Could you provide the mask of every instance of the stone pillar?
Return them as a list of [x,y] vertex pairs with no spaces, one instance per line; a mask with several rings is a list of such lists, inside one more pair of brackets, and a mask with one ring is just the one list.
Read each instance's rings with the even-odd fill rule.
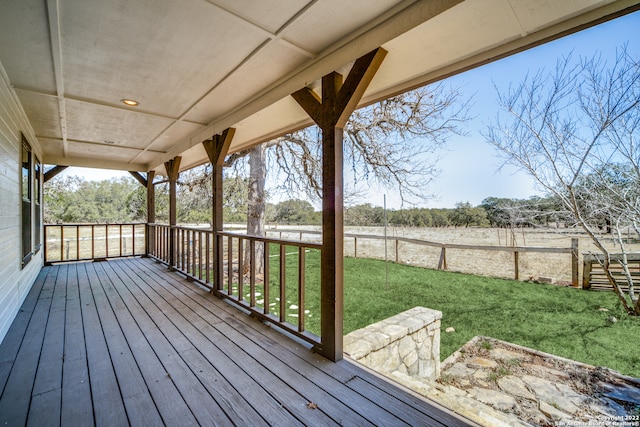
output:
[[442,315],[440,311],[433,310],[422,307],[415,307],[400,314],[352,332],[344,337],[344,350],[349,356],[359,362],[385,375],[390,376],[396,371],[409,376],[416,376],[427,379],[434,380],[440,376],[440,326]]

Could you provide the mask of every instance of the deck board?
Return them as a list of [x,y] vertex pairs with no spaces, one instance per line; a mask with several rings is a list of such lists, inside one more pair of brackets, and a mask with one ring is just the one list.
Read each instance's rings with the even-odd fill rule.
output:
[[99,278],[92,263],[91,267],[87,266],[88,276],[101,324],[102,332],[105,338],[113,367],[126,410],[128,421],[131,425],[162,425],[162,420],[155,403],[150,394],[145,381],[121,329],[117,318],[106,296]]
[[[85,330],[85,340],[87,356],[87,363],[90,377],[91,395],[93,404],[95,426],[105,426],[126,425],[128,421],[124,404],[116,376],[107,345],[104,334],[95,332],[103,330],[91,286],[79,286],[83,322]],[[91,264],[78,265],[78,278],[81,283],[89,283],[89,273],[86,267]],[[93,280],[98,281],[94,275],[94,270],[90,268]]]
[[[86,349],[84,328],[80,302],[79,285],[86,286],[86,282],[79,283],[78,270],[71,265],[67,272],[66,295],[66,310],[64,342],[62,394],[61,419],[61,425],[90,425],[94,424]],[[94,333],[92,330],[87,333]]]
[[[322,410],[313,412],[317,422],[336,423],[348,415],[358,424],[367,425],[366,420],[359,418],[349,410],[340,402],[295,372],[284,362],[263,349],[253,345],[240,334],[234,331],[225,330],[226,323],[191,300],[177,298],[172,294],[168,294],[168,299],[174,303],[181,302],[196,315],[189,314],[188,320],[202,330],[209,339],[218,344],[218,348],[230,359],[234,359],[239,368],[249,371],[254,381],[265,389],[273,388],[270,394],[282,404],[299,419],[306,419],[309,415],[308,402],[315,402]],[[234,342],[229,341],[232,333]]]
[[10,337],[21,340],[19,348],[4,387],[0,404],[0,423],[9,423],[22,426],[26,423],[32,396],[32,392],[43,342],[55,285],[55,279],[51,280],[48,275],[39,293],[39,296],[23,337]]
[[[194,287],[175,287],[176,283],[164,277],[155,276],[154,281],[169,293],[164,297],[181,301],[197,313],[210,325],[225,336],[235,336],[234,340],[240,348],[260,360],[263,368],[271,371],[274,375],[288,383],[297,379],[296,388],[303,396],[306,403],[313,402],[322,410],[327,411],[329,416],[336,422],[347,417],[361,425],[373,424],[396,425],[404,423],[399,418],[383,410],[373,402],[354,393],[344,384],[318,369],[313,365],[295,356],[284,348],[294,344],[286,338],[285,345],[276,345],[264,335],[251,328],[244,328],[247,319],[239,320],[229,311],[235,308],[222,306],[226,321],[222,322],[218,314],[208,311],[203,311],[206,307],[206,302],[209,297]],[[250,322],[258,323],[255,319]],[[260,327],[269,328],[260,324]],[[161,288],[156,287],[156,292]],[[343,402],[348,402],[349,407]]]
[[56,280],[53,275],[56,270],[42,270],[38,276],[9,329],[2,344],[2,350],[0,353],[0,390],[4,390],[5,386],[21,345],[23,337],[31,319],[41,291],[49,273],[53,276],[48,280]]
[[13,425],[276,425],[402,425],[448,426],[469,424],[451,412],[391,383],[348,359],[333,363],[310,351],[306,344],[295,341],[252,318],[151,260],[133,258],[105,262],[66,264],[43,269],[0,348],[0,421]]

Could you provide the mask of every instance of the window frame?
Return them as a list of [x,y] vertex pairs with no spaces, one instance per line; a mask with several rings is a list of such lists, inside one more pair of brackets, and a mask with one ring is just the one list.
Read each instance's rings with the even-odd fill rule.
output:
[[34,253],[33,239],[34,223],[33,217],[34,199],[34,154],[30,144],[23,133],[20,154],[20,210],[21,246],[21,268],[24,269],[29,263],[33,257]]

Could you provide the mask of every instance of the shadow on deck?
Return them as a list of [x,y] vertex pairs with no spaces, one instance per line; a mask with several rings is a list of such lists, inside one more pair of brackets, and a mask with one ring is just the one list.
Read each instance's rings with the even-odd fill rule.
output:
[[444,426],[467,425],[457,415],[402,388],[349,360],[333,363],[241,312],[151,260],[135,258],[96,263],[63,264],[43,268],[0,348],[0,423],[10,425],[135,425],[180,425],[379,425]]

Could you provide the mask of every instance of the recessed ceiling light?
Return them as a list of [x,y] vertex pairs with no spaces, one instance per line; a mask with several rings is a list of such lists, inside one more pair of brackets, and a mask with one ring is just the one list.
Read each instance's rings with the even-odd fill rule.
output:
[[122,99],[121,102],[126,105],[128,106],[132,106],[134,107],[139,105],[139,103],[137,101],[129,99]]

